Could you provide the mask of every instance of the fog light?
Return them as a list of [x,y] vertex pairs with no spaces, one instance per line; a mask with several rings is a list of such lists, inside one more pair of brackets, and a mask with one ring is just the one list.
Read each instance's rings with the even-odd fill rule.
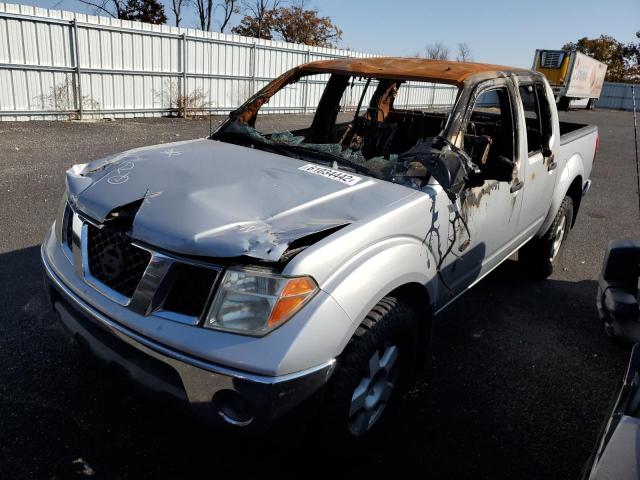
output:
[[222,390],[214,395],[212,400],[214,407],[225,422],[235,426],[243,427],[249,425],[253,420],[253,416],[247,403],[244,399],[238,392],[231,390]]

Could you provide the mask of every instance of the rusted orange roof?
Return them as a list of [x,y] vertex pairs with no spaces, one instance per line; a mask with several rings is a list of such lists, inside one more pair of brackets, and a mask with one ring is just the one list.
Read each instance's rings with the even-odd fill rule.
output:
[[391,78],[401,78],[409,80],[427,81],[447,83],[461,86],[466,79],[475,74],[486,72],[513,72],[525,70],[518,68],[498,65],[468,62],[446,61],[417,58],[387,57],[373,57],[371,58],[347,58],[313,62],[300,66],[301,70],[306,71],[360,75],[366,77]]

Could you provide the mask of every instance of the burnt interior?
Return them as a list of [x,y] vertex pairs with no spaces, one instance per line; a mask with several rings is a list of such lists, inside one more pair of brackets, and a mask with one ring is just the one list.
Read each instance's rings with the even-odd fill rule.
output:
[[[309,72],[298,72],[298,74],[272,83],[232,114],[229,121],[214,134],[215,139],[262,148],[298,158],[314,160],[308,151],[308,158],[301,155],[301,147],[321,153],[322,157],[315,160],[332,162],[334,157],[340,167],[409,186],[419,188],[425,184],[431,171],[429,159],[405,155],[409,151],[435,152],[432,148],[416,148],[422,143],[446,136],[445,129],[455,102],[444,102],[435,98],[435,93],[442,85],[434,84],[431,100],[420,97],[419,106],[409,103],[410,95],[404,95],[404,90],[416,83],[402,78],[385,78],[367,77],[343,73],[331,73],[325,86],[309,126],[288,132],[262,132],[256,126],[262,110],[278,92],[283,91],[292,84],[308,76]],[[469,187],[486,179],[509,181],[515,155],[516,139],[514,135],[514,110],[507,87],[496,87],[480,95],[465,122],[457,151],[465,156],[458,161],[467,164],[467,171],[476,170],[482,177],[470,182]],[[540,145],[547,126],[530,124],[530,145]],[[354,101],[353,88],[355,83],[362,85],[357,106],[347,105],[344,98]],[[471,162],[479,168],[469,168]],[[446,190],[451,186],[441,182]],[[535,90],[535,96],[544,93]],[[541,111],[537,118],[544,118]]]
[[[322,154],[322,160],[332,162],[332,155],[342,167],[380,178],[391,180],[397,172],[397,157],[423,139],[437,136],[442,134],[454,103],[416,106],[407,103],[408,96],[402,95],[402,101],[398,100],[403,85],[409,82],[405,79],[378,78],[336,73],[331,74],[323,90],[309,126],[286,132],[274,132],[262,131],[262,125],[256,127],[258,118],[263,119],[261,111],[276,94],[309,74],[308,72],[281,82],[279,78],[230,115],[230,119],[211,137],[218,140],[269,150],[302,159],[301,147]],[[361,90],[353,90],[356,83]],[[403,177],[407,169],[402,165]]]
[[[292,131],[293,136],[304,136],[304,143],[319,144],[339,144],[344,150],[361,151],[365,159],[376,157],[388,158],[392,154],[399,154],[411,148],[419,139],[436,136],[441,132],[448,117],[448,111],[402,109],[394,106],[399,89],[406,80],[396,79],[383,79],[378,81],[376,86],[371,86],[371,82],[367,82],[358,106],[353,113],[353,118],[347,122],[337,122],[340,102],[353,77],[345,75],[332,74],[318,104],[311,127]],[[370,87],[374,89],[368,105],[362,105],[365,94]],[[248,124],[254,125],[255,115]]]

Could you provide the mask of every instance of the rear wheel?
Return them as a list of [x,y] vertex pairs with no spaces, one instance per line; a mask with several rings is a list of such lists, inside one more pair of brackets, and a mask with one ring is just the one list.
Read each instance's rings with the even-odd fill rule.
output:
[[558,110],[567,111],[569,111],[570,103],[570,98],[564,96],[562,97],[561,97],[557,105]]
[[573,203],[571,198],[567,196],[564,199],[552,224],[544,235],[539,238],[534,238],[521,248],[518,254],[518,260],[528,272],[535,278],[543,279],[552,274],[558,257],[570,229],[573,218]]
[[319,422],[319,426],[324,436],[338,442],[352,442],[369,436],[383,424],[392,413],[393,407],[406,387],[415,363],[416,351],[416,317],[410,307],[394,297],[385,297],[371,311],[358,328],[338,360],[338,365],[328,385]]

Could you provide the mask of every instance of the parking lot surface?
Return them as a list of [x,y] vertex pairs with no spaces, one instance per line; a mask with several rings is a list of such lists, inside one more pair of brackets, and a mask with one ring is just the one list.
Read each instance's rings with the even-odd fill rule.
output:
[[[596,282],[606,245],[613,238],[640,237],[635,180],[632,115],[627,112],[595,111],[561,114],[566,120],[598,124],[602,143],[592,176],[593,187],[584,201],[556,273],[544,282],[529,281],[520,273],[516,260],[507,261],[439,317],[430,365],[420,373],[388,435],[347,454],[339,463],[327,459],[321,449],[304,444],[278,445],[277,451],[270,442],[239,440],[202,428],[174,407],[142,395],[116,373],[96,363],[66,336],[47,306],[41,280],[38,246],[63,194],[65,170],[70,166],[134,147],[206,136],[209,120],[147,119],[92,123],[60,122],[0,123],[0,478],[181,478],[203,473],[210,477],[262,478],[327,474],[375,478],[388,473],[414,472],[424,478],[577,479],[594,443],[625,368],[629,351],[610,344],[599,324],[595,307]],[[290,126],[301,119],[293,116],[284,120]]]

